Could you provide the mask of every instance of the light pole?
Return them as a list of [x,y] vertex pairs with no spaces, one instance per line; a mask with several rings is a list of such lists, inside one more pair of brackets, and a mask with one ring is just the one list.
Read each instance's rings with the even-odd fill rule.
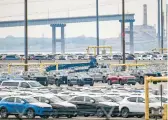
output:
[[[28,29],[27,16],[27,0],[25,0],[24,3],[24,11],[25,11],[24,16],[24,20],[25,20],[24,25],[24,29],[25,33],[24,31],[25,35],[25,64],[29,63],[28,62]],[[25,65],[25,71],[28,71],[28,67],[29,66]]]
[[[122,48],[123,52],[122,50],[123,58],[123,64],[125,64],[125,0],[122,0]],[[125,66],[123,66],[123,71],[125,71]]]
[[96,31],[97,35],[97,55],[99,55],[99,5],[98,0],[96,0],[96,20],[97,26],[96,24],[97,33]]
[[163,11],[163,0],[161,0],[161,52],[163,55],[163,46],[164,32],[164,25],[163,14],[164,16]]

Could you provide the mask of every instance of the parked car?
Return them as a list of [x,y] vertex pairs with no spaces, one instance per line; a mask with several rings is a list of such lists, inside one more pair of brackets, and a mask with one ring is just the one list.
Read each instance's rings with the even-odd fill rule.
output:
[[4,119],[8,118],[9,115],[14,115],[18,118],[22,118],[20,117],[25,116],[29,119],[32,119],[36,117],[34,116],[40,116],[42,118],[49,118],[49,116],[53,114],[52,106],[48,104],[39,102],[35,99],[31,97],[27,96],[29,97],[23,96],[9,96],[11,97],[6,97],[1,100],[0,105],[0,115],[2,119]]
[[20,89],[18,88],[23,89],[21,88],[30,89],[39,89],[45,87],[43,86],[38,82],[34,81],[22,80],[9,80],[7,81],[3,81],[1,84],[1,86],[6,87],[16,88]]
[[127,73],[119,73],[115,75],[109,75],[108,74],[107,81],[109,85],[116,84],[124,85],[125,84],[130,84],[135,85],[136,83],[136,77],[131,75]]
[[77,115],[77,109],[76,105],[73,104],[68,102],[64,101],[58,97],[53,94],[46,94],[44,95],[35,95],[34,98],[35,98],[39,101],[43,103],[46,103],[51,105],[53,109],[54,112],[52,116],[55,118],[58,118],[62,116],[65,116],[69,118],[76,117]]
[[96,115],[97,117],[101,117],[105,116],[105,111],[108,114],[112,108],[113,110],[110,115],[113,116],[118,116],[119,114],[119,106],[118,104],[113,102],[109,102],[105,99],[100,96],[75,96],[77,97],[73,97],[68,101],[70,102],[76,105],[77,105],[78,113],[78,115],[82,115],[86,117],[93,115]]
[[20,60],[20,57],[17,55],[7,55],[3,56],[2,60]]
[[36,81],[45,86],[48,86],[48,79],[47,75],[44,74],[37,71],[38,72],[32,71],[28,71],[24,72],[22,76],[25,80],[29,80]]
[[[143,117],[145,113],[145,100],[144,95],[140,96],[132,96],[124,98],[120,103],[119,107],[120,113],[121,116],[125,118],[129,117],[130,116],[135,116],[139,118]],[[161,104],[160,104],[159,100],[158,100],[155,98],[149,98],[149,104],[150,114],[152,109],[153,110],[154,108],[157,109],[161,108]]]

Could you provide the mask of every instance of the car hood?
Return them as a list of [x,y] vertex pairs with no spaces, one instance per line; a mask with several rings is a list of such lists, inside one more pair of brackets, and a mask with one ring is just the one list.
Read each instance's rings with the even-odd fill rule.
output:
[[98,102],[101,104],[111,106],[119,106],[119,104],[112,102]]
[[158,108],[162,107],[161,106],[161,103],[159,102],[155,103],[149,103],[149,107]]
[[54,105],[58,105],[66,107],[75,107],[77,106],[73,104],[68,102],[58,102],[53,104]]
[[33,105],[40,107],[53,107],[51,105],[44,103],[39,103],[41,102],[37,103],[31,103],[29,104]]

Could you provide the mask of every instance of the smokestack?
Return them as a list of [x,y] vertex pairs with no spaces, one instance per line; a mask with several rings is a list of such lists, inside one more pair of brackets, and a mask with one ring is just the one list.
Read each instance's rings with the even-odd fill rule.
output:
[[146,26],[147,26],[147,4],[144,4],[143,7],[143,11],[144,13],[143,18],[144,16],[143,21],[143,25]]

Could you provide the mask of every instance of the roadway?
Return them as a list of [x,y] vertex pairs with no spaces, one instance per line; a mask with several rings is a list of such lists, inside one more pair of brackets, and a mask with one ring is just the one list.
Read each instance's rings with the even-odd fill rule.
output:
[[[91,61],[89,60],[40,60],[42,61],[38,60],[29,60],[28,63],[54,63],[56,62],[61,64],[65,64],[78,63],[85,63]],[[167,64],[167,60],[139,60],[138,59],[137,64],[152,64],[150,63],[155,64]],[[0,64],[16,63],[24,63],[24,60],[0,60]],[[101,60],[97,62],[100,63],[109,63],[118,64],[122,63],[122,60],[118,61],[120,60]],[[135,65],[136,61],[134,60],[126,60],[126,63],[134,63]]]

